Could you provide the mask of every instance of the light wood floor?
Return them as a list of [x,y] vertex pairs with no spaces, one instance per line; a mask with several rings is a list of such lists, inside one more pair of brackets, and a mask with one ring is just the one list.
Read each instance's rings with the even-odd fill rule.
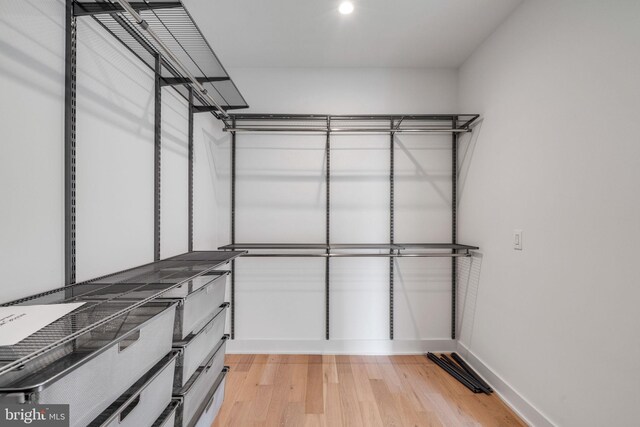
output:
[[213,427],[232,426],[326,426],[331,427],[350,426],[524,426],[523,422],[495,395],[474,394],[452,378],[424,356],[384,356],[256,355],[227,355],[226,364],[232,368],[227,376],[225,401]]

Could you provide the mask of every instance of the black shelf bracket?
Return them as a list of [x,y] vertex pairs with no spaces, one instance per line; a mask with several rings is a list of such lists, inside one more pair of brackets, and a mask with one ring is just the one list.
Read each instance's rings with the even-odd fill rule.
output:
[[[187,78],[179,77],[164,77],[161,82],[162,86],[167,86],[188,85],[192,84],[191,80]],[[218,82],[226,81],[230,81],[230,77],[226,76],[221,77],[197,77],[196,80],[201,83]]]
[[[118,4],[106,2],[74,2],[73,10],[74,16],[92,16],[106,14],[123,13],[125,10]],[[146,10],[166,9],[182,7],[182,2],[162,2],[145,1],[141,2],[128,2],[138,12]]]
[[[216,107],[212,106],[194,106],[194,113],[211,112],[216,112],[220,110]],[[222,107],[225,111],[230,110],[246,108],[246,106],[234,105],[229,105],[231,106],[226,106]]]

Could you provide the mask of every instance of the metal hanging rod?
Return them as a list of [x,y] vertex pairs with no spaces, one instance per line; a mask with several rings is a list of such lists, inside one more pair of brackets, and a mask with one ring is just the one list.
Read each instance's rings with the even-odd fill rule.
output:
[[376,258],[392,258],[411,257],[434,258],[468,257],[471,257],[470,253],[466,252],[464,253],[405,253],[383,254],[366,254],[360,253],[356,254],[336,253],[323,254],[315,253],[274,253],[270,254],[264,253],[248,253],[242,256],[245,257],[272,257],[276,258],[280,257],[293,258],[316,257],[325,258],[350,258],[348,257],[361,258],[367,257]]
[[245,133],[254,132],[260,133],[265,132],[298,132],[335,133],[387,133],[391,132],[398,133],[402,133],[406,132],[413,133],[466,133],[472,131],[468,129],[434,128],[415,128],[395,129],[373,128],[330,128],[330,129],[318,127],[297,127],[232,127],[224,128],[224,131],[231,132],[241,132]]
[[148,24],[136,10],[131,5],[127,0],[115,0],[134,18],[137,23],[161,48],[166,56],[171,59],[174,65],[178,67],[183,74],[190,80],[192,84],[204,98],[217,108],[220,115],[227,119],[229,118],[229,114],[219,105],[202,85],[174,54],[171,50],[154,31],[150,28]]

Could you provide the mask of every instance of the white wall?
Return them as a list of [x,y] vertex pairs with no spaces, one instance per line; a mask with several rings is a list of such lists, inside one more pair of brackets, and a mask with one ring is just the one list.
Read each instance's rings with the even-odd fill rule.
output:
[[194,250],[214,250],[221,246],[229,243],[230,217],[230,135],[222,131],[222,124],[209,113],[196,113],[194,117],[194,233],[193,239]]
[[[640,323],[636,244],[640,239],[640,191],[640,146],[637,135],[637,116],[640,111],[640,3],[631,1],[526,1],[460,69],[460,110],[482,113],[484,121],[461,151],[468,155],[461,169],[464,181],[460,203],[460,240],[481,246],[481,268],[476,264],[471,297],[477,299],[474,327],[463,328],[462,343],[538,411],[530,416],[537,425],[544,425],[543,414],[552,423],[563,426],[636,426],[640,417]],[[512,229],[524,229],[522,252],[512,250]]]
[[[389,334],[388,259],[367,258],[335,259],[331,261],[331,342],[324,342],[324,259],[258,259],[246,258],[237,261],[236,303],[236,340],[229,344],[230,351],[280,351],[378,352],[399,351],[387,341]],[[272,135],[237,134],[236,242],[325,242],[325,135]],[[456,72],[451,70],[367,69],[231,69],[231,73],[251,106],[251,112],[288,113],[449,113],[456,110]],[[383,135],[343,136],[333,135],[331,141],[331,240],[336,243],[386,243],[389,238],[389,137]],[[446,136],[398,136],[396,147],[396,241],[450,240],[451,164],[450,138]],[[396,300],[395,333],[398,341],[411,342],[401,351],[419,351],[427,340],[448,341],[450,330],[450,263],[440,259],[400,260],[396,265]]]
[[0,268],[2,279],[0,303],[62,285],[64,280],[63,239],[64,222],[63,211],[63,165],[64,143],[63,139],[64,89],[64,9],[61,2],[56,0],[34,0],[30,1],[0,1],[0,115],[0,223]]
[[188,230],[188,195],[188,169],[189,165],[188,152],[188,122],[189,118],[188,101],[172,88],[162,88],[162,129],[161,140],[162,144],[161,159],[161,259],[187,252],[189,239]]
[[[64,74],[65,10],[63,0],[0,1],[0,116],[0,151],[0,269],[3,279],[0,303],[64,285]],[[153,76],[151,71],[89,18],[79,18],[78,24],[77,85],[77,280],[83,280],[153,260]],[[163,90],[161,253],[163,258],[187,250],[187,103],[170,88]],[[200,114],[194,127],[197,143],[195,173],[211,176],[209,158],[201,154],[209,144],[201,136],[218,125],[210,114]],[[216,223],[205,224],[201,221],[196,224],[196,234],[200,248],[217,248],[219,240],[207,230],[216,229]],[[199,180],[195,186],[196,202],[205,203],[215,197]],[[197,216],[215,218],[215,209],[211,205],[206,212]]]
[[82,281],[153,261],[154,163],[154,99],[153,95],[154,81],[153,72],[109,35],[92,19],[78,19],[76,141],[76,250],[77,280]]

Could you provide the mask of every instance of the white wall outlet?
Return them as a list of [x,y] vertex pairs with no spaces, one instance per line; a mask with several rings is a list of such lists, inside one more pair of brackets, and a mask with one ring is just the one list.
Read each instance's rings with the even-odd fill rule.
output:
[[523,250],[522,243],[522,230],[520,229],[515,229],[513,233],[513,244],[514,250]]

